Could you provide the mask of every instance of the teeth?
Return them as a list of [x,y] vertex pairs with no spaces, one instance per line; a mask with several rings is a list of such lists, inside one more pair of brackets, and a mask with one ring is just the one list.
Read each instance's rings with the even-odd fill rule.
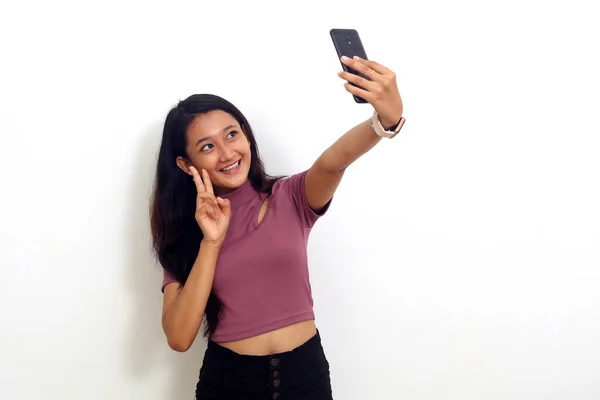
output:
[[227,167],[223,169],[221,169],[222,172],[226,172],[231,170],[235,168],[239,165],[239,161],[237,161],[237,162],[228,167]]

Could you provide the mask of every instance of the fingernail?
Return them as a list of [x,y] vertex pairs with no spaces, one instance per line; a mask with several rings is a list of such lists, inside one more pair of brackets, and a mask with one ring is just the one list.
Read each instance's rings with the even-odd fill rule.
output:
[[360,61],[360,57],[356,56],[354,56],[353,59],[358,61],[359,59]]
[[338,76],[342,77],[340,76],[342,76],[342,72],[340,72],[342,71],[338,72]]
[[342,61],[349,61],[350,60],[347,56],[343,56],[341,57]]

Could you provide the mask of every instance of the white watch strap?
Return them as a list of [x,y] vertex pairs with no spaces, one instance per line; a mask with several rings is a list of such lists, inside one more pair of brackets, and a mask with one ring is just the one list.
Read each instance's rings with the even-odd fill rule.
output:
[[405,117],[401,117],[400,121],[396,127],[393,131],[386,131],[383,127],[381,123],[378,115],[375,110],[371,119],[371,126],[379,137],[392,138],[398,134],[402,127],[405,121]]

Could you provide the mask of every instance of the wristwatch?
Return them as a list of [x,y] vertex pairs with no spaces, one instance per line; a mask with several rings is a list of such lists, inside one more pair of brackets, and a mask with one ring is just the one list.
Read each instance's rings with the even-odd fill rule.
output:
[[398,123],[394,126],[387,130],[383,127],[376,111],[374,111],[371,120],[371,126],[378,135],[385,138],[392,138],[396,136],[399,132],[404,124],[406,118],[401,117]]

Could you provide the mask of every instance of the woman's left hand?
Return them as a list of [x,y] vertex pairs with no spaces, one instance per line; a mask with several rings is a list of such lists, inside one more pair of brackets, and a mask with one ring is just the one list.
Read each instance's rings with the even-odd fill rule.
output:
[[[355,74],[343,71],[338,74],[342,79],[348,81],[344,85],[347,91],[354,95],[361,97],[373,106],[379,117],[384,128],[389,128],[398,123],[403,113],[403,103],[397,86],[395,73],[384,66],[374,61],[363,59],[355,56],[354,59],[346,57],[341,57],[341,62],[353,69],[361,73],[371,80],[365,79]],[[348,82],[354,83],[357,87],[349,84]]]

